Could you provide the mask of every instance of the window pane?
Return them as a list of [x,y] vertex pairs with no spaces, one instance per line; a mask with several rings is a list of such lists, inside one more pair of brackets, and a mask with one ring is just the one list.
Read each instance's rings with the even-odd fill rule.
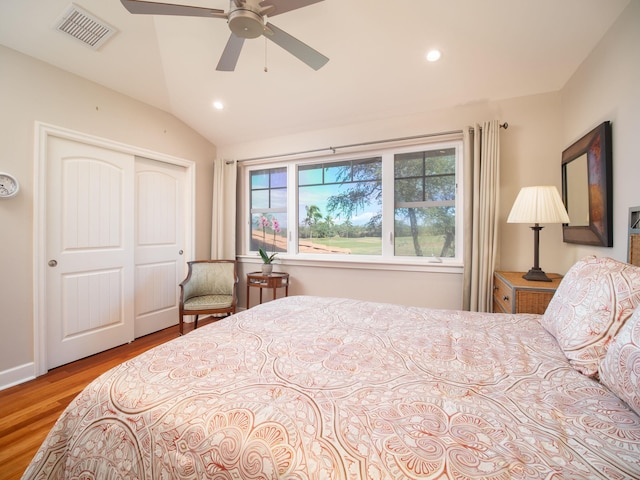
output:
[[[370,255],[381,255],[382,249],[381,158],[353,161],[329,163],[300,167],[299,172],[298,205],[298,245],[300,253]],[[319,172],[323,174],[320,179]]]
[[395,208],[395,222],[394,250],[396,256],[418,256],[455,257],[455,207],[429,207],[427,208]]
[[447,149],[443,150],[440,150],[425,152],[427,160],[425,167],[425,175],[434,175],[446,173],[453,174],[455,171],[455,149]]
[[382,163],[380,157],[355,161],[353,161],[353,178],[359,180],[377,180],[381,178],[381,173]]
[[426,200],[437,201],[455,200],[455,177],[447,175],[448,176],[442,176],[427,178],[426,181],[425,192]]
[[352,172],[350,162],[345,163],[325,164],[324,167],[324,179],[323,183],[327,184],[332,183],[337,183],[348,182],[352,180],[351,176]]
[[420,179],[406,179],[396,180],[395,185],[395,198],[397,202],[420,202],[424,200],[423,179],[419,178]]
[[286,168],[282,167],[284,168],[272,169],[270,171],[270,182],[271,180],[270,187],[273,188],[277,188],[286,187],[287,183],[287,177],[286,179],[287,173]]
[[287,188],[280,188],[278,189],[273,189],[271,192],[271,208],[275,208],[278,209],[282,208],[286,208],[287,196]]
[[258,190],[251,192],[251,201],[252,209],[269,209],[269,190]]
[[262,170],[256,171],[251,172],[251,190],[263,188],[268,188],[269,184],[269,177],[268,170]]
[[395,178],[420,177],[424,176],[424,156],[422,152],[418,153],[400,154],[395,156],[395,163],[394,167],[395,171]]
[[299,185],[306,185],[321,184],[323,179],[322,170],[322,165],[314,165],[310,166],[306,165],[299,167],[298,179]]
[[287,217],[286,213],[277,213],[273,214],[265,213],[255,213],[251,215],[252,233],[250,250],[255,251],[261,248],[268,252],[287,252]]

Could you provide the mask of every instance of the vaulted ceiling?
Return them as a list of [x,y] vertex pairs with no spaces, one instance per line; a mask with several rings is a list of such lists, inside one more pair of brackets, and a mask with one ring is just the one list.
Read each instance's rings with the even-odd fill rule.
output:
[[[230,32],[224,19],[130,14],[118,0],[74,0],[74,4],[118,30],[98,51],[53,28],[70,5],[69,0],[1,0],[0,5],[0,44],[34,57],[171,113],[219,146],[386,117],[413,114],[471,103],[503,99],[560,90],[631,0],[483,0],[327,0],[268,19],[272,23],[331,58],[326,65],[316,72],[265,37],[245,41],[235,72],[215,71]],[[229,10],[228,0],[171,0],[176,3]],[[442,58],[433,64],[425,61],[425,53],[433,47],[442,50]],[[226,104],[223,110],[215,110],[211,104],[218,99]]]

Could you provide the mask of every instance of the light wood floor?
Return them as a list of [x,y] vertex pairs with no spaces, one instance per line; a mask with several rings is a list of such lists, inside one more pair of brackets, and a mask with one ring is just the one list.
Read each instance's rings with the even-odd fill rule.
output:
[[[137,339],[133,342],[51,370],[46,374],[28,382],[0,391],[0,480],[16,480],[20,478],[58,417],[75,396],[90,382],[109,369],[155,346],[177,337],[179,332],[177,326],[169,328]],[[201,319],[198,326],[210,323],[210,319]],[[191,324],[185,324],[185,333],[191,331]]]

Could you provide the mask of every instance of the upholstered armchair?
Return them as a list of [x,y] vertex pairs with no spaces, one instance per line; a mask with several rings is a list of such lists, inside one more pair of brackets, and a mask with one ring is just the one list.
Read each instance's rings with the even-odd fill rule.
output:
[[188,262],[188,275],[180,285],[180,302],[179,306],[180,324],[180,334],[183,334],[184,315],[195,315],[194,329],[197,328],[198,319],[201,314],[216,315],[224,314],[230,315],[235,313],[237,301],[237,287],[238,279],[235,260],[202,260]]

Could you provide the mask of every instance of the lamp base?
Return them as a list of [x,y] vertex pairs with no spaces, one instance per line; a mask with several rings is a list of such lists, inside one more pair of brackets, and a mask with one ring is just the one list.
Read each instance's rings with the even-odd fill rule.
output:
[[523,278],[530,281],[535,281],[550,282],[553,280],[548,277],[544,271],[539,268],[533,267],[523,276]]

